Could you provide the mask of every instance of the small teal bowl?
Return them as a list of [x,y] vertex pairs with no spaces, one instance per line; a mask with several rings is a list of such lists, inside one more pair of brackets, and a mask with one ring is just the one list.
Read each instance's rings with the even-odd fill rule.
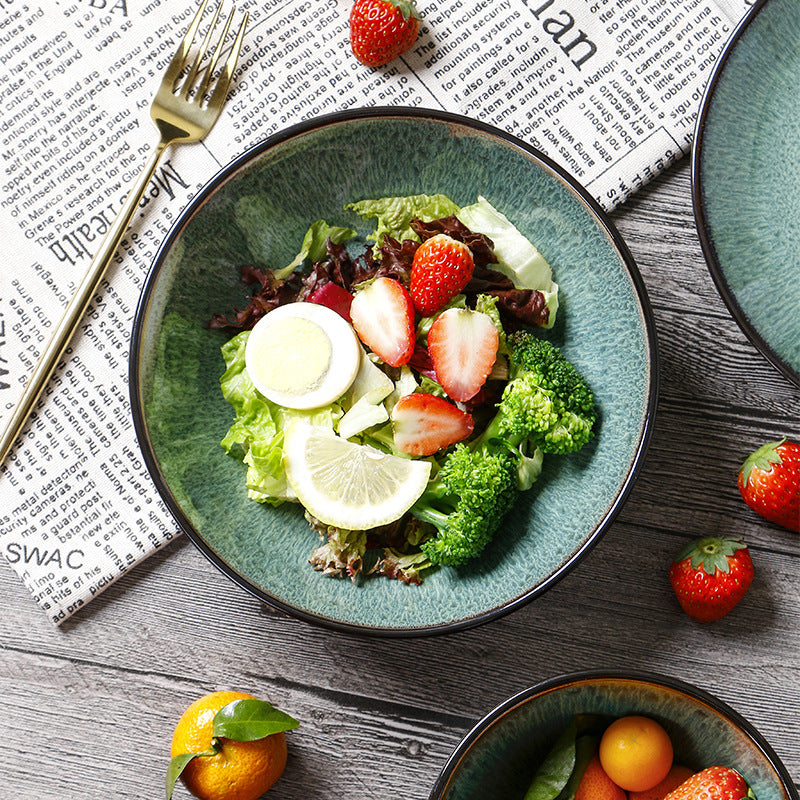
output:
[[[263,602],[297,617],[336,629],[392,636],[439,633],[478,624],[515,609],[547,589],[591,549],[616,516],[635,479],[649,440],[657,394],[657,367],[654,325],[642,280],[625,245],[603,212],[577,183],[532,148],[509,135],[465,118],[435,111],[374,108],[331,115],[301,123],[265,140],[228,165],[196,196],[166,238],[149,273],[135,318],[130,363],[131,400],[137,436],[146,462],[162,498],[188,536],[219,569]],[[234,416],[218,387],[224,364],[219,349],[228,336],[205,328],[211,315],[245,306],[246,290],[239,278],[241,264],[284,265],[292,260],[309,225],[319,218],[367,233],[369,228],[343,205],[362,198],[442,192],[464,206],[483,194],[537,244],[551,264],[561,289],[559,319],[548,335],[579,366],[596,392],[600,415],[597,437],[576,456],[546,458],[543,476],[514,509],[483,558],[460,570],[445,568],[430,573],[420,587],[379,578],[357,585],[313,571],[307,560],[319,541],[294,503],[275,508],[248,501],[242,463],[226,455],[220,444]],[[240,198],[258,196],[262,217],[257,223],[241,216]]]
[[733,709],[709,693],[676,679],[644,672],[618,673],[587,671],[553,678],[523,691],[507,700],[484,717],[461,741],[445,765],[430,795],[430,800],[522,800],[537,768],[556,739],[575,715],[584,714],[618,717],[634,714],[650,717],[661,723],[674,743],[675,762],[696,770],[715,765],[733,767],[745,777],[759,800],[799,800],[798,793],[786,769],[774,751],[754,727]]

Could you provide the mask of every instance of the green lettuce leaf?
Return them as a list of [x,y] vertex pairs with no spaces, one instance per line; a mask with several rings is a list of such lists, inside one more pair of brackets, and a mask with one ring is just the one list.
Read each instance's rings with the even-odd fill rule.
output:
[[274,271],[277,279],[285,279],[307,259],[312,263],[319,261],[325,256],[327,241],[329,237],[334,244],[340,244],[355,236],[357,231],[349,228],[338,226],[331,226],[321,218],[311,225],[305,235],[299,252],[292,262],[282,269]]
[[576,761],[576,749],[577,727],[574,718],[558,738],[537,770],[523,800],[555,800],[567,785],[575,767]]
[[245,331],[235,336],[222,346],[221,351],[226,364],[226,369],[220,379],[223,396],[233,407],[237,416],[221,443],[226,452],[232,452],[237,444],[245,452],[253,440],[271,441],[277,433],[277,426],[271,412],[271,403],[257,392],[246,370],[245,361],[245,348],[250,332]]
[[291,419],[301,417],[312,424],[331,428],[342,413],[341,407],[336,404],[306,411],[289,409],[273,403],[261,395],[252,383],[245,366],[245,350],[250,331],[244,331],[225,343],[221,349],[227,368],[219,380],[223,395],[235,410],[235,419],[220,444],[230,454],[241,459],[247,466],[246,485],[251,499],[276,505],[288,500],[296,501],[296,496],[288,482],[283,464],[283,432]]
[[494,250],[498,259],[497,268],[511,279],[517,287],[539,290],[543,293],[550,312],[547,327],[552,327],[555,321],[558,304],[558,285],[552,280],[552,271],[547,261],[533,244],[500,212],[485,198],[480,196],[475,204],[460,209],[456,214],[459,220],[474,232],[488,236],[494,244]]
[[410,226],[410,222],[416,218],[429,221],[458,213],[458,206],[443,194],[429,195],[421,194],[403,197],[388,197],[377,199],[367,199],[346,205],[345,208],[352,210],[365,219],[377,218],[376,231],[367,238],[376,241],[376,247],[381,245],[383,238],[387,235],[399,241],[406,239],[420,241],[417,235]]

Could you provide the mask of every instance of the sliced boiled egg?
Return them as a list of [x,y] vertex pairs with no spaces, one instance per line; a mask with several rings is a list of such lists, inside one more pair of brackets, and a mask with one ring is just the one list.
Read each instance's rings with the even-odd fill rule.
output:
[[336,312],[325,306],[307,302],[297,302],[276,307],[261,318],[251,331],[245,349],[245,362],[247,371],[257,390],[272,402],[292,409],[311,409],[327,405],[343,395],[354,381],[360,365],[361,346],[353,327]]

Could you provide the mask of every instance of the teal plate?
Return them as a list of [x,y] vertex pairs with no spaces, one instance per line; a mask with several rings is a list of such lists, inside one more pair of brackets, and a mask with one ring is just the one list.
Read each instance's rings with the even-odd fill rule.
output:
[[446,763],[430,795],[430,800],[522,800],[537,768],[559,735],[576,715],[595,715],[609,719],[629,715],[641,715],[653,718],[665,728],[674,746],[674,762],[698,771],[710,766],[730,766],[743,775],[759,800],[799,800],[797,791],[786,769],[774,751],[757,730],[735,710],[706,691],[673,678],[645,672],[615,673],[588,671],[557,677],[527,689],[510,698],[485,716],[463,739]]
[[777,369],[800,386],[800,149],[800,0],[759,0],[747,14],[728,41],[708,85],[698,119],[692,157],[695,219],[704,254],[719,292],[743,331]]
[[[301,123],[257,145],[221,171],[193,200],[166,238],[147,279],[135,318],[130,364],[132,408],[140,447],[160,494],[183,529],[207,557],[227,575],[264,602],[297,617],[337,629],[399,636],[435,633],[471,626],[512,610],[544,591],[595,544],[614,518],[633,483],[649,440],[657,394],[656,348],[653,321],[642,280],[619,234],[584,190],[540,154],[513,137],[465,118],[435,111],[374,108],[336,114]],[[219,444],[232,420],[232,410],[220,394],[219,378],[225,367],[219,350],[227,335],[205,328],[211,315],[245,305],[246,290],[239,278],[242,263],[281,265],[291,262],[310,223],[320,218],[368,233],[363,221],[343,209],[346,203],[369,197],[440,192],[465,206],[483,194],[537,244],[551,264],[562,293],[557,325],[547,334],[586,375],[596,393],[600,414],[597,437],[576,456],[546,458],[543,475],[512,511],[486,555],[469,568],[433,570],[419,587],[377,577],[358,585],[314,571],[307,560],[319,541],[294,503],[275,508],[249,501],[244,484],[244,465],[224,453]],[[257,222],[237,216],[238,200],[256,195],[264,212]]]

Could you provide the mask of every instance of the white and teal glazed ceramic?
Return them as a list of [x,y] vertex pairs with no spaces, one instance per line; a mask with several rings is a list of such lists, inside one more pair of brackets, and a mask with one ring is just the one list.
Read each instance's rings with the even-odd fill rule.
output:
[[693,154],[693,188],[695,215],[702,246],[712,275],[725,302],[742,329],[767,358],[793,382],[800,384],[800,169],[800,0],[760,0],[748,13],[729,40],[706,90],[697,126]]
[[[428,110],[376,109],[346,112],[302,123],[264,141],[220,172],[197,196],[167,237],[148,276],[136,317],[131,355],[131,395],[137,434],[146,461],[161,496],[189,537],[216,566],[262,601],[299,618],[339,629],[400,636],[442,632],[477,624],[518,607],[546,589],[591,548],[613,520],[634,481],[649,440],[657,393],[656,345],[652,318],[642,281],[624,243],[600,209],[579,186],[531,148],[508,135],[458,116]],[[461,569],[444,568],[430,573],[420,587],[380,578],[357,585],[313,571],[307,560],[319,541],[296,504],[276,508],[247,500],[243,466],[219,446],[233,416],[218,387],[224,367],[220,347],[227,335],[205,328],[211,315],[245,305],[246,290],[239,278],[241,264],[285,265],[292,260],[309,225],[319,218],[368,232],[362,221],[342,207],[361,198],[440,192],[465,205],[484,195],[536,243],[551,264],[562,292],[558,323],[548,334],[585,373],[595,392],[600,410],[597,436],[579,455],[546,459],[543,476],[509,516],[502,531],[478,564]],[[259,197],[260,219],[241,218],[241,198]]]
[[696,770],[715,765],[734,767],[745,777],[759,800],[798,800],[798,794],[785,767],[770,746],[756,730],[732,708],[707,692],[675,679],[648,673],[621,674],[592,671],[561,676],[532,687],[507,700],[484,717],[461,741],[444,767],[430,795],[430,800],[522,800],[538,766],[559,735],[575,715],[596,715],[610,719],[633,714],[651,717],[664,726],[674,744],[675,762]]

